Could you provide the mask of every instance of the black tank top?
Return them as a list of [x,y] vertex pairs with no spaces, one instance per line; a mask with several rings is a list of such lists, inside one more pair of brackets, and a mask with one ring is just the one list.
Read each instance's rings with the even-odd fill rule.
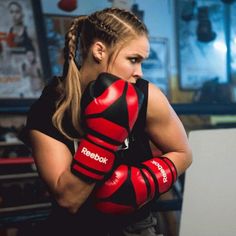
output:
[[[76,214],[70,214],[65,210],[58,206],[56,202],[53,201],[52,211],[48,220],[41,225],[35,230],[34,235],[52,235],[52,234],[64,236],[70,235],[93,236],[95,235],[104,236],[109,232],[114,232],[128,224],[138,221],[147,217],[150,212],[150,204],[147,205],[133,214],[126,216],[111,216],[104,215],[96,211],[92,206],[91,200],[89,197],[87,200]],[[28,114],[26,126],[20,138],[27,144],[29,144],[27,135],[29,130],[34,129],[38,130],[64,143],[69,149],[73,155],[75,151],[73,142],[64,137],[52,124],[52,116],[55,110],[55,100],[57,97],[57,93],[55,92],[56,80],[54,80],[45,88],[41,96],[32,106]],[[147,134],[145,130],[147,108],[148,90],[148,82],[140,78],[135,85],[144,93],[144,99],[138,118],[130,135],[128,149],[124,150],[118,152],[121,162],[128,164],[137,165],[143,161],[149,159],[152,155]],[[41,120],[37,120],[39,116]],[[71,128],[68,125],[68,130]]]
[[125,163],[134,165],[138,165],[145,160],[150,159],[150,158],[152,154],[149,143],[149,139],[147,133],[145,132],[146,122],[147,109],[148,95],[148,83],[146,80],[140,79],[136,82],[135,86],[137,87],[143,92],[144,96],[144,100],[137,120],[131,133],[129,137],[129,141],[128,148],[121,152],[122,159],[122,163]]

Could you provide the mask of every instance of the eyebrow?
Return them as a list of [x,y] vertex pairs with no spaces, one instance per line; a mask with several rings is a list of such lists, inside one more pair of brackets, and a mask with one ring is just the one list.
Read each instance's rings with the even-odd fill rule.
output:
[[149,57],[143,57],[142,55],[135,53],[130,55],[128,56],[131,57],[136,57],[143,60]]

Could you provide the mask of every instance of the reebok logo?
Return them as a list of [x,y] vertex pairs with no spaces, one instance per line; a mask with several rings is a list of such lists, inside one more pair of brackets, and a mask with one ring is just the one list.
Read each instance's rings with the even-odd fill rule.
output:
[[107,164],[108,159],[106,157],[102,157],[98,155],[100,154],[94,153],[90,151],[85,147],[83,147],[81,151],[81,153],[88,157],[92,158],[90,159],[94,159],[94,160],[104,164]]
[[151,163],[153,164],[158,168],[162,175],[163,179],[163,183],[169,182],[168,181],[166,172],[163,168],[157,161],[153,160],[152,161]]

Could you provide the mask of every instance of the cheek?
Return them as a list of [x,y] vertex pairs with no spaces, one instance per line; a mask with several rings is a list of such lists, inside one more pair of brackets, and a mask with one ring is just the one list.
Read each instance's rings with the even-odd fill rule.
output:
[[127,63],[127,62],[125,63],[115,63],[111,69],[111,73],[112,73],[126,80],[127,80],[132,76],[133,70],[132,66]]

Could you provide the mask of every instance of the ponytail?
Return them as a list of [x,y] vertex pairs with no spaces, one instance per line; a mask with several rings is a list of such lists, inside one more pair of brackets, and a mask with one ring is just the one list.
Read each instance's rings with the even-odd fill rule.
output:
[[63,126],[63,119],[67,113],[72,121],[73,128],[79,133],[82,134],[82,131],[80,125],[80,102],[82,93],[81,90],[81,78],[78,61],[76,61],[76,54],[81,50],[78,47],[80,43],[79,41],[80,39],[79,35],[82,30],[83,24],[86,17],[80,16],[73,21],[71,26],[66,36],[65,46],[64,51],[65,55],[65,61],[63,71],[63,78],[60,85],[63,89],[61,89],[61,95],[59,99],[56,104],[56,110],[52,118],[54,126],[64,135],[72,141],[75,137],[73,137],[66,132]]

